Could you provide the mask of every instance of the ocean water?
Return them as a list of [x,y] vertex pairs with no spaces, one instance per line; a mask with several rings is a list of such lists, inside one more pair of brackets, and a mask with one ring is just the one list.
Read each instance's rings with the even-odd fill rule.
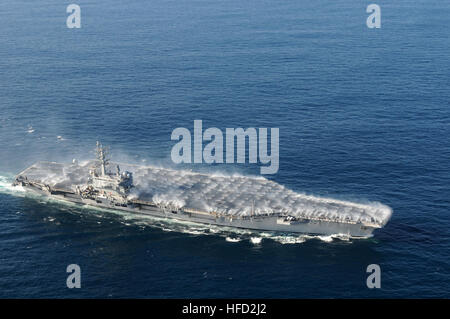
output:
[[[0,297],[40,298],[119,297],[293,298],[450,297],[450,192],[450,40],[447,28],[450,4],[442,1],[377,1],[382,10],[382,26],[379,30],[365,27],[367,1],[224,1],[188,0],[73,1],[81,6],[82,29],[66,28],[66,3],[54,0],[39,1],[7,0],[0,2]],[[278,127],[280,131],[280,167],[277,174],[265,176],[297,192],[360,202],[380,202],[394,209],[390,222],[370,239],[298,236],[243,231],[147,218],[64,204],[15,190],[9,186],[14,175],[38,160],[67,161],[91,158],[96,139],[110,146],[114,160],[226,174],[259,175],[258,164],[213,165],[197,164],[178,166],[171,162],[171,131],[180,126],[192,130],[195,119],[202,119],[204,127]],[[66,266],[77,263],[81,268],[81,289],[66,288]],[[366,288],[366,266],[377,263],[381,268],[381,289]]]

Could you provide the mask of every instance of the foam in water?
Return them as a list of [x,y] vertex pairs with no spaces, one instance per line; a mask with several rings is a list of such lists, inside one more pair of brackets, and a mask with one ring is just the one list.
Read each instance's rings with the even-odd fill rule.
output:
[[20,186],[14,187],[16,186],[12,186],[13,178],[12,176],[0,176],[0,191],[6,193],[19,195],[19,193],[25,193],[26,190],[22,187]]
[[261,243],[262,242],[262,238],[260,237],[251,237],[250,240],[252,244],[256,244],[256,245]]
[[232,238],[227,236],[225,240],[229,242],[239,242],[242,240],[239,238]]

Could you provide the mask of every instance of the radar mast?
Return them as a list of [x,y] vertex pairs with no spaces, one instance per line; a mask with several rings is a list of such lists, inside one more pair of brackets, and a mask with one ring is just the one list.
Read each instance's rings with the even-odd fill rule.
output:
[[97,158],[100,162],[101,176],[105,176],[106,174],[106,167],[109,163],[109,160],[107,159],[108,151],[106,147],[102,147],[104,146],[98,141],[97,142],[96,152],[97,154]]

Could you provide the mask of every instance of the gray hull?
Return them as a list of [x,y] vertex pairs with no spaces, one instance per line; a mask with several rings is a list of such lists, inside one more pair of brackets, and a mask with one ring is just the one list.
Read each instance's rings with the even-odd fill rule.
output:
[[21,185],[27,189],[52,198],[82,205],[87,205],[120,211],[124,211],[140,215],[145,215],[163,218],[167,218],[198,223],[247,229],[261,231],[273,231],[287,233],[297,233],[317,235],[327,235],[342,234],[354,237],[370,237],[375,227],[366,226],[360,223],[345,223],[321,220],[303,219],[292,221],[287,221],[277,215],[237,216],[222,216],[210,213],[187,209],[182,209],[175,211],[158,206],[154,203],[137,200],[131,200],[126,204],[121,205],[106,198],[86,199],[75,193],[61,190],[49,190],[43,189],[41,185],[35,185],[31,183]]

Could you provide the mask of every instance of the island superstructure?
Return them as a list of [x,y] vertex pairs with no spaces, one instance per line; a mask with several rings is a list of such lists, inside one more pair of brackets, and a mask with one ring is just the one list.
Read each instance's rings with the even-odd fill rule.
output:
[[[375,229],[383,227],[389,219],[392,212],[389,207],[381,204],[362,204],[298,194],[272,181],[261,178],[218,176],[160,168],[121,164],[112,165],[107,157],[108,150],[97,141],[96,160],[79,163],[64,164],[53,162],[38,162],[17,175],[13,184],[49,197],[74,203],[128,212],[132,213],[199,223],[248,229],[252,230],[325,235],[342,234],[354,237],[369,237]],[[138,174],[138,182],[134,183],[134,173]],[[114,172],[107,169],[111,166],[115,166]],[[128,169],[121,171],[121,165]]]

